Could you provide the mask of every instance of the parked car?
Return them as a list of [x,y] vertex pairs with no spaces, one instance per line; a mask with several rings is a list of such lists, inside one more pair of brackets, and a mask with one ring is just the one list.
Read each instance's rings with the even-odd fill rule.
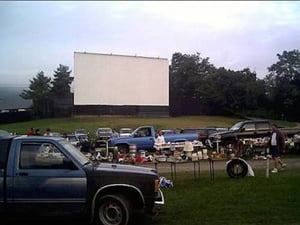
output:
[[67,141],[69,142],[74,146],[78,148],[80,147],[80,141],[78,137],[78,136],[71,134],[70,134],[66,136]]
[[213,134],[219,132],[226,131],[229,129],[227,128],[211,127],[208,127],[204,128],[190,128],[182,129],[181,132],[183,134],[193,133],[197,133],[198,135],[198,140],[200,140],[204,143],[202,144],[208,145],[206,144],[211,145],[207,142],[209,142],[209,136]]
[[176,130],[168,129],[162,129],[161,131],[164,136],[167,135],[173,134],[177,134],[177,131]]
[[[229,130],[221,132],[214,133],[209,136],[209,140],[210,139],[212,143],[220,142],[221,144],[225,146],[229,144],[235,144],[237,139],[238,140],[253,138],[252,139],[269,137],[271,132],[272,123],[268,120],[262,120],[248,120],[240,121],[234,124]],[[300,127],[290,128],[281,127],[279,129],[283,134],[286,138],[292,137],[296,134],[300,132]]]
[[132,132],[133,130],[130,128],[121,128],[119,131],[119,136],[122,137],[129,136]]
[[79,129],[75,129],[74,134],[78,137],[81,142],[85,140],[88,140],[88,137],[89,133],[86,129],[82,128],[77,128]]
[[103,128],[98,128],[96,131],[96,140],[103,140],[105,141],[109,139],[113,136],[113,132],[112,128],[106,127],[101,127]]
[[[155,141],[155,137],[157,130],[154,126],[142,126],[137,128],[128,136],[127,137],[111,138],[108,141],[108,148],[111,148],[118,147],[119,151],[125,153],[129,152],[130,146],[131,145],[136,145],[136,147],[137,151],[141,150],[152,151],[156,151],[155,144],[154,146]],[[165,136],[165,141],[167,142],[190,141],[198,140],[198,136],[197,133],[189,133],[185,134],[177,133],[176,134],[172,134],[168,135]]]

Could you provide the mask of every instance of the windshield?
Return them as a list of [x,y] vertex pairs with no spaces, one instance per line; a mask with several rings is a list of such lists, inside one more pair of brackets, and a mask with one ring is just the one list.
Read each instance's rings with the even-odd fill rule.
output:
[[132,129],[122,129],[121,128],[120,133],[131,133],[132,131]]
[[239,130],[243,123],[244,122],[239,122],[235,124],[230,128],[230,132],[231,131]]
[[78,129],[74,131],[76,132],[74,133],[79,134],[87,134],[87,131],[84,129]]
[[101,128],[100,130],[99,128],[97,132],[100,133],[112,133],[112,129],[108,128]]
[[61,140],[60,143],[76,160],[77,161],[82,165],[87,164],[89,161],[87,157],[83,154],[81,153],[79,149],[78,149],[70,143],[69,142],[65,140]]

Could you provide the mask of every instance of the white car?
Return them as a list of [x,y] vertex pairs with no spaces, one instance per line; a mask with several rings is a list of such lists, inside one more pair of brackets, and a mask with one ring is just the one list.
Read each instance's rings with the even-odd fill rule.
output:
[[120,138],[121,137],[129,136],[132,132],[133,130],[130,128],[121,128],[119,131]]
[[79,136],[74,135],[70,134],[72,135],[67,135],[66,137],[67,141],[71,143],[73,145],[78,148],[80,147],[80,141],[78,137]]
[[112,129],[108,127],[100,127],[102,128],[98,128],[96,131],[96,140],[107,140],[111,138],[111,136],[112,138],[114,134]]

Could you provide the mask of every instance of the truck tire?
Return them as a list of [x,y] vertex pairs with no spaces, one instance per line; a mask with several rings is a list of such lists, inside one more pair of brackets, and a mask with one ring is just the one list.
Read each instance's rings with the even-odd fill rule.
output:
[[125,144],[119,144],[121,145],[117,145],[118,149],[119,152],[127,154],[128,152],[129,154],[129,146]]
[[99,199],[98,205],[96,213],[96,224],[107,225],[128,225],[131,219],[132,212],[132,208],[130,204],[125,197],[121,195],[109,194],[104,196]]
[[232,178],[241,178],[246,176],[248,172],[248,165],[243,161],[239,159],[232,159],[227,165],[226,171],[227,169],[227,174]]

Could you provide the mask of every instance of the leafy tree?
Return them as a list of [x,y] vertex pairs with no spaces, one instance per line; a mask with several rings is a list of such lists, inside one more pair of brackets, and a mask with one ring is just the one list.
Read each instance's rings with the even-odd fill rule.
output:
[[170,66],[170,112],[172,115],[193,114],[198,114],[204,110],[203,104],[202,103],[203,99],[203,95],[206,87],[204,81],[205,77],[209,74],[215,69],[213,65],[209,63],[209,58],[202,58],[199,53],[194,54],[190,55],[179,53],[174,53],[172,57],[172,62]]
[[266,81],[269,99],[272,104],[272,109],[277,117],[278,119],[283,117],[287,119],[294,120],[298,119],[298,116],[300,112],[299,106],[300,102],[300,54],[299,50],[293,50],[291,51],[285,51],[281,54],[277,54],[278,61],[272,65],[268,69],[269,73],[266,78]]
[[52,93],[54,96],[55,97],[62,97],[69,96],[70,94],[70,86],[73,80],[73,77],[70,77],[71,71],[68,66],[67,66],[60,64],[58,68],[54,72],[54,78],[52,82],[53,87],[52,88]]
[[51,78],[45,76],[43,71],[42,71],[38,73],[37,73],[36,77],[35,77],[31,80],[30,81],[29,89],[27,90],[23,90],[20,96],[25,99],[31,99],[33,103],[33,111],[36,117],[44,117],[45,113],[45,111],[48,111],[45,106],[45,102],[50,96],[51,83]]
[[222,67],[217,69],[213,65],[209,63],[209,58],[202,58],[199,53],[190,55],[175,53],[172,58],[172,62],[170,68],[170,111],[177,115],[188,114],[229,114],[244,114],[252,110],[253,111],[257,109],[261,104],[260,99],[265,100],[265,90],[264,81],[257,79],[256,73],[247,68],[239,71],[228,70]]

